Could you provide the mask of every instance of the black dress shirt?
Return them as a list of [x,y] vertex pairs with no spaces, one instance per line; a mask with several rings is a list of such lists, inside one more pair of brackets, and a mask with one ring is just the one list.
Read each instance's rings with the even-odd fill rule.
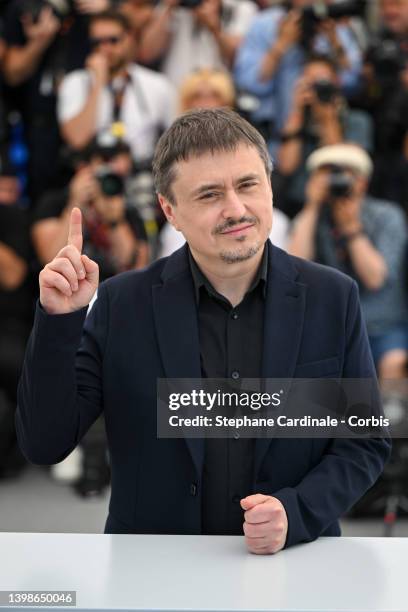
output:
[[[266,247],[257,274],[251,286],[238,306],[233,307],[227,298],[218,293],[201,271],[190,253],[190,265],[194,283],[197,304],[200,345],[201,373],[203,378],[231,378],[236,381],[242,378],[257,378],[261,377],[263,339],[263,324],[268,262],[268,251]],[[252,482],[254,439],[240,438],[237,431],[231,439],[205,439],[205,453],[203,473],[202,512],[202,533],[209,535],[242,535],[244,518],[239,500],[252,493]]]

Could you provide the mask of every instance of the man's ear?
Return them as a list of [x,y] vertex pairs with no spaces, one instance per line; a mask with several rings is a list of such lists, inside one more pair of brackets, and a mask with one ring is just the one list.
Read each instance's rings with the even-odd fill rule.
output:
[[162,210],[168,222],[177,230],[179,229],[174,213],[174,205],[164,196],[158,192],[158,200]]

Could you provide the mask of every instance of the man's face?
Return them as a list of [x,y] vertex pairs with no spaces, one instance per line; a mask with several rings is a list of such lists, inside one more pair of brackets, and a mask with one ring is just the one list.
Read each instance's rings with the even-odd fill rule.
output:
[[408,0],[381,0],[380,9],[380,15],[382,23],[392,32],[396,34],[401,34],[408,31]]
[[100,20],[92,23],[90,29],[90,40],[93,52],[102,54],[106,57],[111,74],[114,73],[126,66],[129,60],[130,52],[130,35],[124,30],[120,24],[113,21]]
[[308,84],[312,85],[317,82],[322,80],[331,82],[335,86],[337,83],[337,77],[332,68],[327,64],[323,62],[314,62],[307,65],[304,70],[304,77]]
[[258,152],[254,147],[240,144],[234,152],[222,152],[209,153],[176,163],[176,178],[171,186],[176,203],[172,205],[160,195],[159,198],[167,218],[176,228],[182,232],[192,251],[203,261],[215,263],[222,261],[232,264],[250,259],[262,248],[270,233],[272,225],[272,193],[270,181]]

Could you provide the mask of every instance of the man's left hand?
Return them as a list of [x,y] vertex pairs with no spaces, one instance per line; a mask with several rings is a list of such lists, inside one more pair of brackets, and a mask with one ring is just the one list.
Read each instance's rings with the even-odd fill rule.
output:
[[254,494],[242,499],[240,503],[245,512],[244,516],[245,520],[243,527],[247,546],[249,551],[255,554],[270,554],[278,552],[284,547],[286,540],[288,528],[288,522],[285,508],[277,498],[261,494]]

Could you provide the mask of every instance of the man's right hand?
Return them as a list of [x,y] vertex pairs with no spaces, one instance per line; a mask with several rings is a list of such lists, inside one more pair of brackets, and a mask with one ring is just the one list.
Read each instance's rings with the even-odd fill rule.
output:
[[40,302],[45,311],[49,314],[67,314],[88,306],[98,286],[99,280],[99,269],[97,264],[85,255],[81,254],[83,242],[82,229],[82,215],[80,209],[74,208],[71,213],[68,241],[67,246],[60,250],[56,257],[44,267],[39,276],[40,294]]
[[277,42],[286,50],[300,41],[302,33],[301,16],[301,12],[297,10],[291,10],[284,18],[280,24]]
[[104,55],[100,53],[95,52],[88,56],[86,61],[86,65],[87,69],[91,71],[95,79],[96,83],[103,87],[106,85],[109,79],[109,71],[108,60]]

